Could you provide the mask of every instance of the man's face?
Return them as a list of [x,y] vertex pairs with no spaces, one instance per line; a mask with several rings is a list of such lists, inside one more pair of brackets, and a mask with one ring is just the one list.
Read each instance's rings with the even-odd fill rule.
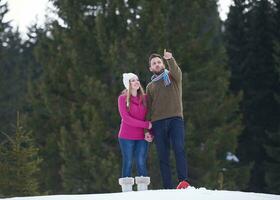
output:
[[165,67],[161,58],[157,57],[155,57],[151,59],[150,64],[149,70],[154,73],[156,74],[161,73],[164,68],[165,70]]

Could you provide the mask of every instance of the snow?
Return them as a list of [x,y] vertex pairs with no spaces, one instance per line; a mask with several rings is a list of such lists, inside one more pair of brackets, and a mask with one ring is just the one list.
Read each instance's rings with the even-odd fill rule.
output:
[[188,189],[176,190],[159,190],[137,191],[121,193],[92,194],[80,195],[61,195],[45,196],[23,197],[8,198],[5,200],[150,200],[148,199],[157,200],[280,200],[280,195],[246,192],[217,190],[208,190],[205,188],[199,188],[189,187]]
[[227,152],[226,160],[235,162],[239,162],[239,160],[237,156],[230,152]]

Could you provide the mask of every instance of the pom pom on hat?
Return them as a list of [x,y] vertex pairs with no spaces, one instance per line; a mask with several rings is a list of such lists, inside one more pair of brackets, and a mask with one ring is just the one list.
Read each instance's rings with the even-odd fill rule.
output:
[[123,76],[123,83],[126,89],[130,88],[129,87],[129,80],[133,78],[137,78],[139,77],[135,74],[131,73],[124,73]]

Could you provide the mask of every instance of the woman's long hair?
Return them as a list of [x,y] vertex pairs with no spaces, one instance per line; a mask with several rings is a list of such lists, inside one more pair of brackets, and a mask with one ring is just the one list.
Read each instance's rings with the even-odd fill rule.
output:
[[[131,94],[132,96],[131,91],[131,85],[129,82],[129,87],[128,89],[124,89],[121,94],[126,95],[126,106],[128,111],[130,110]],[[143,88],[140,83],[140,86],[138,90],[137,91],[137,96],[141,97],[140,98],[140,103],[144,103],[142,104],[146,107],[147,106],[146,99],[144,97],[145,93]]]

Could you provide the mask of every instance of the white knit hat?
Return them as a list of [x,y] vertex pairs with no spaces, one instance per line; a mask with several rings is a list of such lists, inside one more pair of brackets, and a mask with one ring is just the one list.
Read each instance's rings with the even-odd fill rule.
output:
[[123,83],[126,89],[130,88],[129,87],[129,80],[133,78],[138,78],[138,76],[136,74],[132,73],[123,73]]

